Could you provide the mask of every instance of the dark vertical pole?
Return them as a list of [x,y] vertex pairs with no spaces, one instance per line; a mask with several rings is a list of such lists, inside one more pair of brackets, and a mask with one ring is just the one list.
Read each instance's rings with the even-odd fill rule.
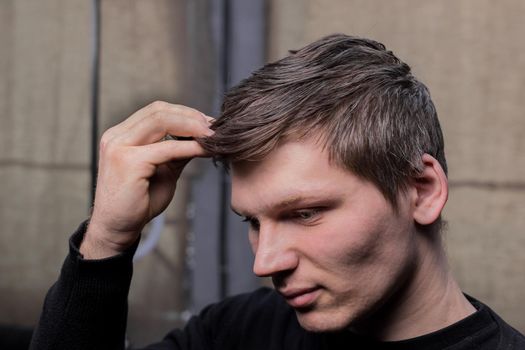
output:
[[[228,58],[227,84],[229,88],[250,76],[251,72],[265,64],[266,30],[266,0],[229,0],[229,15]],[[228,276],[227,295],[249,292],[260,285],[260,280],[254,275],[252,270],[254,257],[251,251],[247,233],[248,226],[229,210],[226,210],[226,215],[228,234],[227,240],[228,266]],[[230,207],[229,198],[226,197],[225,208]],[[232,184],[228,181],[229,190]]]
[[[229,210],[231,185],[229,176],[220,168],[216,168],[206,161],[203,165],[201,175],[192,182],[192,195],[196,215],[192,220],[194,253],[192,291],[193,310],[197,311],[209,304],[230,295],[248,292],[259,286],[260,282],[252,272],[253,258],[249,245],[246,225]],[[189,40],[195,52],[190,64],[196,64],[194,76],[198,82],[204,78],[210,82],[207,87],[213,86],[213,116],[219,116],[219,107],[226,91],[264,63],[265,33],[265,0],[187,0],[189,7],[189,18],[195,21],[193,32],[201,36],[192,36],[197,40]],[[202,61],[203,56],[207,58],[214,71],[209,77],[204,74],[202,64],[208,61]],[[203,13],[208,13],[209,32],[204,31]]]
[[[221,188],[220,195],[220,217],[219,242],[220,290],[220,298],[223,299],[227,296],[229,279],[228,272],[228,224],[228,205],[229,184],[225,170],[221,168],[220,177],[220,184]],[[230,0],[223,0],[223,22],[222,20],[223,28],[222,33],[223,37],[222,58],[222,87],[223,93],[227,91],[229,87],[230,58],[231,44],[230,46],[231,28],[231,7]]]
[[101,11],[100,0],[93,0],[93,12],[92,16],[93,20],[92,64],[91,93],[91,163],[90,167],[91,171],[91,206],[94,202],[95,190],[97,176],[98,160],[98,122],[99,118],[98,114],[99,108],[99,95],[100,73],[100,48],[101,26]]

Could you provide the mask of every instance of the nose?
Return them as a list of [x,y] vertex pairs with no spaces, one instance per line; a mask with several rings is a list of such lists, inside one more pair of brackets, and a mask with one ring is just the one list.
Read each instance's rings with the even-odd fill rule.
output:
[[261,224],[258,233],[252,233],[251,243],[255,254],[255,258],[253,268],[253,272],[260,277],[269,277],[289,271],[294,270],[297,266],[299,261],[297,253],[294,248],[293,243],[286,235],[286,233],[278,230],[274,227],[267,226],[265,227]]

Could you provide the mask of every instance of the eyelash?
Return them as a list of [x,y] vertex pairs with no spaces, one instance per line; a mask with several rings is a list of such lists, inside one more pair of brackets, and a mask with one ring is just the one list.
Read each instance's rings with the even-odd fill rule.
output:
[[[320,214],[321,210],[320,208],[311,208],[309,209],[305,209],[299,210],[291,214],[291,217],[303,221],[311,221],[313,220]],[[307,215],[305,217],[304,213],[305,214]]]
[[258,230],[260,226],[260,225],[259,221],[255,218],[251,217],[245,217],[241,220],[244,222],[248,222],[251,228],[255,230]]
[[[322,212],[322,208],[311,208],[307,209],[302,209],[294,211],[289,214],[284,215],[285,220],[288,218],[294,220],[299,221],[306,224],[311,224],[315,222],[315,221]],[[241,220],[244,222],[248,222],[251,228],[255,230],[258,230],[260,226],[259,219],[252,217],[245,217]]]

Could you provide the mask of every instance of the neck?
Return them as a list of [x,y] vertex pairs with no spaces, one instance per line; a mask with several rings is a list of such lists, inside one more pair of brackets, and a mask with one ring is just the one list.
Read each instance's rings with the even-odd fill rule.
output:
[[[446,327],[463,319],[476,311],[463,294],[449,270],[441,242],[437,239],[431,240],[425,235],[421,235],[420,239],[416,262],[403,285],[385,304],[373,317],[366,321],[357,328],[358,332],[368,334],[379,340],[388,341],[394,341],[412,338],[433,332]],[[374,332],[360,332],[366,329]]]

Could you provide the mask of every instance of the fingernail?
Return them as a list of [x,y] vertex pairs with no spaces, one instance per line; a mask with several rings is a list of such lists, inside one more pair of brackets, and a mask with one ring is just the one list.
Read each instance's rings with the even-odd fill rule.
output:
[[205,132],[206,137],[207,136],[211,136],[215,134],[215,131],[211,130],[212,129],[207,128]]

